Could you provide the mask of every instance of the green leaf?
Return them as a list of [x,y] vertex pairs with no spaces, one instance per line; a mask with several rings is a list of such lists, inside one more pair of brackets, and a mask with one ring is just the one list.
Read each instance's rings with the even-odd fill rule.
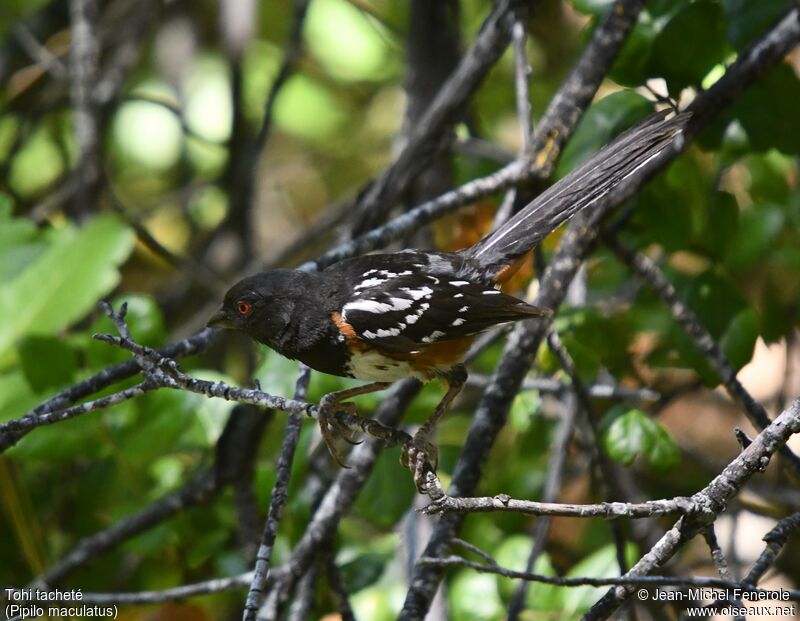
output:
[[614,3],[614,0],[573,0],[572,3],[573,8],[577,11],[589,15],[602,15],[606,13]]
[[356,556],[351,560],[341,563],[339,567],[348,592],[353,593],[368,587],[378,581],[385,570],[387,564],[392,558],[390,554],[379,552],[373,552],[367,551]]
[[800,154],[800,123],[796,122],[796,103],[800,98],[800,80],[788,64],[781,63],[745,91],[741,95],[728,111],[724,112],[703,137],[703,147],[716,149],[725,128],[735,119],[740,123],[753,149],[763,151],[773,148],[787,154]]
[[654,422],[653,431],[653,440],[650,452],[648,454],[648,459],[651,466],[658,471],[667,471],[679,464],[681,455],[678,447],[670,435],[661,425],[654,421],[650,422]]
[[670,436],[659,424],[642,411],[635,409],[627,409],[625,405],[621,404],[610,409],[601,422],[601,441],[605,450],[612,459],[624,464],[630,464],[638,456],[643,456],[653,468],[660,470],[668,469],[678,463],[680,456],[679,450]]
[[797,291],[795,287],[788,290],[784,282],[776,282],[770,277],[764,285],[759,307],[761,319],[760,326],[760,334],[767,344],[778,342],[793,326],[798,320],[798,306],[796,302]]
[[722,6],[727,18],[727,37],[737,50],[741,50],[763,33],[777,21],[779,17],[785,13],[791,5],[791,0],[759,0],[755,2],[751,0],[722,0]]
[[702,230],[698,235],[698,245],[709,253],[713,258],[721,258],[731,247],[738,226],[739,212],[735,197],[727,192],[715,192],[708,204],[708,214]]
[[23,339],[18,346],[18,350],[23,372],[29,384],[34,391],[41,392],[49,388],[59,387],[67,384],[74,378],[78,365],[78,359],[77,352],[62,340],[53,336],[30,336]]
[[397,67],[389,53],[386,37],[388,33],[378,20],[370,20],[365,12],[343,0],[316,0],[309,9],[305,22],[305,41],[316,60],[334,77],[346,81],[369,80],[379,80],[390,76]]
[[720,341],[720,345],[727,358],[737,370],[750,361],[752,357],[756,341],[759,335],[759,320],[754,309],[746,308],[733,318]]
[[741,293],[728,278],[712,269],[699,275],[691,281],[685,296],[686,304],[690,307],[715,340],[721,338],[734,316],[747,306],[746,302]]
[[[567,574],[567,577],[587,577],[608,578],[620,576],[620,570],[616,554],[616,547],[612,544],[608,544],[573,565]],[[584,586],[575,588],[559,590],[563,599],[563,603],[560,609],[562,619],[574,619],[579,617],[589,609],[607,591],[607,587],[599,587]],[[638,557],[636,547],[632,544],[628,544],[625,549],[626,563],[628,567],[632,566]]]
[[513,429],[520,433],[525,433],[530,428],[533,416],[542,409],[542,400],[539,391],[533,390],[523,390],[516,395],[512,403],[509,415],[509,422]]
[[773,242],[783,227],[785,219],[783,209],[777,205],[757,205],[747,210],[741,216],[734,237],[729,245],[725,258],[726,265],[733,270],[740,270],[752,267],[772,248]]
[[21,218],[11,219],[9,214],[3,212],[0,216],[0,284],[14,278],[44,250],[46,246],[43,236],[39,234],[34,223],[26,219]]
[[452,617],[454,621],[492,621],[502,617],[503,607],[497,592],[495,576],[469,571],[461,571],[453,578],[450,584],[449,598],[452,611]]
[[662,25],[647,12],[643,11],[638,22],[625,42],[610,70],[609,77],[623,86],[632,87],[641,86],[650,76],[649,65],[654,43]]
[[[493,554],[499,565],[506,568],[517,571],[524,571],[534,541],[530,536],[520,534],[507,537]],[[529,586],[526,598],[526,609],[538,611],[558,611],[560,603],[557,595],[558,587],[546,584],[533,582]],[[519,583],[519,581],[497,576],[497,589],[505,602],[509,603]],[[533,569],[534,573],[549,576],[555,576],[556,572],[547,554],[543,553],[537,559]]]
[[134,237],[130,229],[117,219],[109,216],[99,216],[80,229],[68,227],[60,231],[46,250],[15,278],[0,285],[0,316],[4,317],[0,325],[0,357],[21,337],[33,334],[52,334],[70,325],[88,312],[100,297],[108,293],[120,281],[117,266],[125,260],[133,247]]
[[656,74],[664,78],[667,82],[670,93],[677,94],[686,86],[698,84],[714,66],[724,61],[727,50],[724,13],[717,3],[706,0],[701,0],[683,6],[667,24],[656,39],[653,50],[652,64]]
[[601,424],[601,440],[604,448],[608,455],[618,462],[628,465],[640,454],[648,453],[652,446],[652,436],[649,417],[645,413],[634,409],[625,411],[625,406],[620,405],[613,408],[605,415]]
[[38,404],[41,400],[33,390],[21,370],[15,370],[11,372],[0,374],[0,423],[11,419],[19,417]]
[[358,499],[356,505],[359,511],[363,515],[371,522],[383,528],[390,528],[396,525],[406,513],[415,494],[414,485],[399,463],[399,451],[395,449],[390,451],[383,451],[380,455],[369,479]]

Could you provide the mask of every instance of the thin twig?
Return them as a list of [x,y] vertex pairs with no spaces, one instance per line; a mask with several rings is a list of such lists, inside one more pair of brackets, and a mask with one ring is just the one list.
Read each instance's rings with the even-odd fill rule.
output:
[[[724,580],[733,581],[733,577],[731,573],[725,556],[718,542],[713,524],[709,524],[701,533],[707,544],[711,553],[711,557],[718,572],[719,577]],[[742,609],[742,604],[740,600],[733,598],[731,601],[737,609]],[[745,621],[745,617],[737,613],[734,617],[734,621]]]
[[[293,413],[288,418],[276,472],[276,480],[273,487],[270,505],[255,563],[252,580],[244,608],[243,621],[254,621],[261,605],[269,571],[269,566],[283,508],[288,497],[288,487],[292,464],[299,439],[303,419],[301,415]],[[303,364],[296,383],[294,398],[300,400],[305,398],[310,378],[310,369]]]

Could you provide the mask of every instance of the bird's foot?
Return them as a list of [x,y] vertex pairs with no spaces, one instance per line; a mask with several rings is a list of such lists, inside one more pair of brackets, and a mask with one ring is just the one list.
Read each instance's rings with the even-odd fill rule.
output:
[[424,433],[417,432],[412,439],[403,446],[400,460],[402,465],[411,471],[417,490],[421,494],[425,494],[428,492],[427,473],[434,473],[438,464],[438,450],[436,446],[429,441]]
[[318,421],[322,437],[331,456],[338,465],[349,469],[336,446],[333,430],[349,444],[357,444],[361,442],[354,440],[354,432],[339,421],[335,414],[341,410],[353,415],[359,414],[354,403],[347,402],[341,402],[334,392],[323,396],[319,403],[318,416]]

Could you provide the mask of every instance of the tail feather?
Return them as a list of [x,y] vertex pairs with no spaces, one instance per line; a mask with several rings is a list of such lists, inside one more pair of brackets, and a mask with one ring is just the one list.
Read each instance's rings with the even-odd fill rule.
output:
[[526,253],[557,227],[578,212],[590,206],[609,193],[622,181],[633,174],[672,143],[688,121],[690,114],[681,113],[666,119],[668,112],[657,112],[622,134],[541,194],[514,216],[465,252],[467,256],[478,264],[487,276],[494,277],[515,260]]

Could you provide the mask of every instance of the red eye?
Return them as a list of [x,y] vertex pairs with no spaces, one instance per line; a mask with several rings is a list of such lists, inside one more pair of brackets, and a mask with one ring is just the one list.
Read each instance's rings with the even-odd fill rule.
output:
[[241,301],[236,304],[236,309],[239,314],[243,316],[247,316],[251,313],[252,309],[252,305],[247,302]]

